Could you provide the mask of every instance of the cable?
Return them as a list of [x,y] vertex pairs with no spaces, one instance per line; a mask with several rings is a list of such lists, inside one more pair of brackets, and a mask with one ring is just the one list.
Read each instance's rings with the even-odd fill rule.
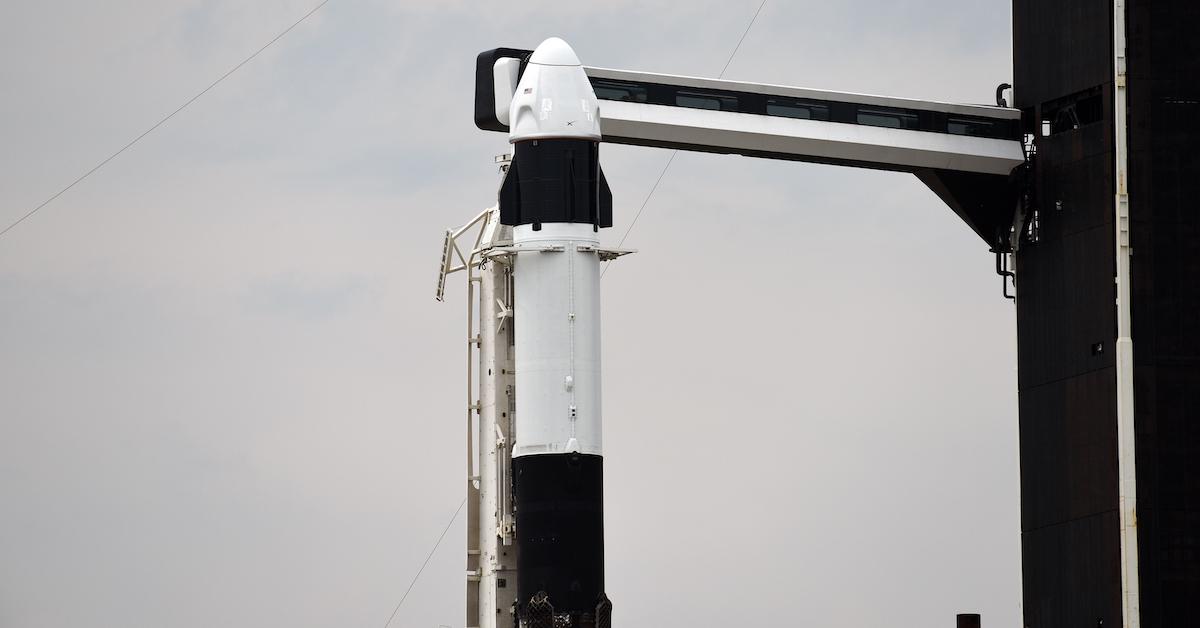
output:
[[468,498],[464,498],[449,521],[410,583],[410,584],[392,612],[383,628],[388,628],[399,610],[406,600],[422,573],[457,518]]
[[255,58],[327,4],[331,0],[323,0],[307,13],[220,77],[155,124],[111,155],[34,208],[6,227],[0,233],[1,237],[43,208],[140,141],[218,85],[235,72]]
[[663,178],[678,152],[676,148],[671,154],[655,182],[636,213],[634,218],[622,237],[618,244],[618,248],[623,245],[630,232],[636,224],[647,204],[657,189]]
[[762,9],[766,2],[766,0],[762,0],[753,17],[741,36],[733,51],[730,55],[717,78],[722,78],[739,49],[758,17]]
[[[624,243],[637,222],[652,196],[653,196],[671,165],[679,150],[674,149],[655,182],[636,213],[634,218],[619,241],[617,247],[620,248]],[[758,8],[742,34],[717,77],[722,79],[724,75],[765,5],[766,0],[762,0]],[[610,264],[602,271],[601,276],[607,273]]]

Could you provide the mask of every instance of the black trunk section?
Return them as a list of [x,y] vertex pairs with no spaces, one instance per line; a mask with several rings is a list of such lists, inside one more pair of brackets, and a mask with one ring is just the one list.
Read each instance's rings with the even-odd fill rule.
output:
[[513,159],[500,191],[501,223],[508,225],[555,223],[578,223],[591,224],[599,228],[612,226],[612,196],[600,168],[598,158],[598,142],[578,139],[547,139],[521,142],[515,145]]
[[[570,615],[570,626],[593,625],[604,590],[604,565],[602,456],[571,454],[549,454],[518,457],[512,461],[515,486],[516,532],[521,550],[518,565],[518,616],[525,616],[550,604],[555,615]],[[531,607],[530,601],[536,598],[539,602]]]

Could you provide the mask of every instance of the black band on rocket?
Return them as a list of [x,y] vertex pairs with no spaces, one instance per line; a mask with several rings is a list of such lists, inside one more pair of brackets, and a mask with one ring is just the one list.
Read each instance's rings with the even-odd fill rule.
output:
[[604,591],[603,501],[602,456],[571,453],[521,456],[512,460],[515,488],[516,530],[521,554],[518,575],[518,600],[527,603],[541,592],[557,614],[593,615]]
[[598,142],[585,139],[543,139],[519,142],[514,145],[513,159],[500,190],[499,200],[502,224],[511,226],[528,224],[555,223],[584,223],[603,228],[612,226],[612,195],[598,162]]

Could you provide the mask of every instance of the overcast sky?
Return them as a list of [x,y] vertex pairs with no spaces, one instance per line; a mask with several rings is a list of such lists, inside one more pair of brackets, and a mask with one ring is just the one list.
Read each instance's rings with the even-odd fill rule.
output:
[[[493,202],[498,181],[493,155],[508,151],[505,135],[476,130],[472,122],[474,57],[482,50],[564,36],[588,65],[710,76],[717,75],[760,1],[428,2],[333,0],[304,24],[139,144],[0,239],[0,625],[7,627],[381,627],[464,493],[464,289],[457,277],[444,304],[432,299],[442,233]],[[984,243],[911,175],[681,152],[626,243],[641,252],[616,262],[604,280],[607,585],[618,626],[952,626],[955,612],[983,612],[986,627],[1020,626],[1015,320]],[[7,225],[170,112],[310,9],[317,1],[12,0],[0,4],[0,225]],[[727,78],[987,104],[996,84],[1011,80],[1010,6],[995,0],[768,2],[726,74]],[[410,628],[464,625],[464,531],[461,517],[391,625]],[[601,239],[615,245],[669,156],[658,149],[603,146],[602,161],[615,198],[615,225]]]

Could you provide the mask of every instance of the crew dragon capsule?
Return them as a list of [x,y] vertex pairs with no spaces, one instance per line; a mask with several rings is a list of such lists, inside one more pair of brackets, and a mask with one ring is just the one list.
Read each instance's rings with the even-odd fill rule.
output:
[[612,197],[599,166],[600,119],[598,102],[578,57],[565,41],[552,37],[539,45],[528,60],[507,110],[513,156],[499,195],[501,222],[513,227],[515,310],[516,440],[511,451],[516,533],[519,544],[516,614],[519,626],[533,628],[610,627],[611,607],[604,586],[603,481],[601,420],[599,228],[612,226]]

